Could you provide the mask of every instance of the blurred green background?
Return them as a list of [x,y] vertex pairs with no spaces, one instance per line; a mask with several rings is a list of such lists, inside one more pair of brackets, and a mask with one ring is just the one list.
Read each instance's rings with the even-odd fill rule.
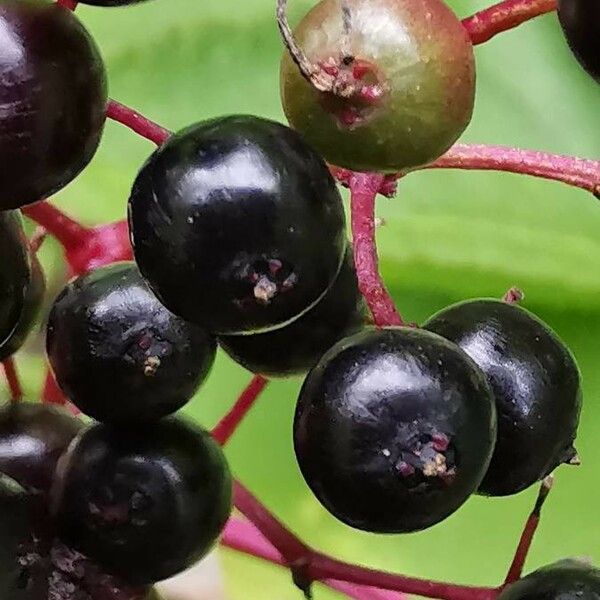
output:
[[[561,468],[527,567],[532,568],[565,556],[589,556],[600,562],[600,522],[597,496],[600,491],[600,206],[590,195],[558,184],[504,174],[434,171],[415,174],[402,181],[396,199],[380,199],[377,213],[386,220],[378,235],[385,278],[399,306],[409,320],[419,321],[450,302],[472,296],[499,296],[513,284],[526,290],[525,305],[546,320],[565,340],[577,356],[585,381],[585,403],[578,445],[584,464],[578,468]],[[273,0],[157,0],[124,9],[79,8],[78,13],[97,38],[108,65],[111,95],[173,129],[222,113],[252,113],[282,119],[278,90],[278,63],[282,51],[273,17]],[[405,536],[380,537],[357,532],[335,521],[314,501],[302,480],[293,457],[290,432],[298,381],[273,383],[227,449],[235,473],[308,542],[343,559],[420,576],[477,584],[496,584],[503,577],[536,489],[503,500],[472,498],[457,514],[426,532]],[[498,143],[600,159],[600,88],[587,78],[571,57],[562,38],[555,15],[547,15],[478,47],[478,95],[475,116],[462,141]],[[123,217],[131,181],[153,146],[116,124],[109,123],[97,158],[79,179],[54,200],[89,225]],[[285,571],[224,551],[227,587],[233,600],[299,599]],[[211,377],[187,411],[209,427],[226,411],[250,375],[221,355]],[[19,359],[29,397],[38,396],[42,371],[41,334]],[[60,248],[50,240],[42,250],[52,295],[64,284]],[[486,6],[486,0],[451,0],[451,5],[461,17]],[[313,2],[294,0],[291,15],[296,20]],[[334,593],[318,588],[317,599],[337,598]]]

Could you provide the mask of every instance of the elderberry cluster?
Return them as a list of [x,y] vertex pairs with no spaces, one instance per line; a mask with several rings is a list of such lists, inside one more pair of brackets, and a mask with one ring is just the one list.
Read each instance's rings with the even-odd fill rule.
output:
[[[326,161],[352,170],[390,173],[414,168],[435,160],[455,142],[470,121],[476,89],[473,46],[462,24],[441,0],[347,0],[341,12],[338,0],[321,0],[298,26],[292,46],[281,64],[281,99],[291,127],[255,116],[233,115],[196,123],[174,134],[149,157],[134,180],[126,211],[135,261],[110,264],[74,277],[54,300],[47,322],[46,348],[53,375],[69,403],[92,420],[88,421],[46,404],[9,404],[0,410],[0,600],[143,600],[151,597],[153,584],[189,568],[213,547],[231,514],[232,480],[224,454],[209,432],[173,414],[189,402],[210,374],[218,346],[249,371],[267,377],[306,376],[296,406],[293,437],[298,464],[309,487],[327,510],[349,526],[376,533],[409,533],[430,527],[450,516],[474,494],[501,496],[515,494],[543,479],[561,464],[579,462],[574,446],[581,407],[581,377],[573,355],[551,328],[509,298],[468,300],[441,310],[421,326],[374,326],[359,284],[341,196]],[[36,320],[45,292],[44,274],[23,228],[19,210],[64,188],[90,162],[99,144],[107,111],[106,69],[94,41],[69,9],[45,0],[0,0],[0,361],[10,358],[21,346]],[[505,600],[600,597],[600,574],[594,569],[568,560],[534,573],[503,591]],[[559,15],[568,40],[584,67],[598,79],[598,10],[592,0],[563,0]],[[99,7],[133,4],[140,0],[86,0]]]

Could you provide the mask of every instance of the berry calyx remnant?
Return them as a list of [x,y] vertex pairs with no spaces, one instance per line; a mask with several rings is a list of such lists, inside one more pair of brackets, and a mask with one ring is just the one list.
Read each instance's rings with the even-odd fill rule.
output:
[[284,111],[290,123],[331,163],[358,171],[392,172],[405,170],[431,162],[449,149],[470,122],[474,102],[475,70],[472,44],[464,27],[442,0],[347,0],[342,11],[339,0],[322,0],[306,16],[295,30],[293,40],[316,70],[329,76],[330,83],[322,90],[311,77],[308,82],[288,51],[284,53],[281,66],[281,94]]
[[159,302],[141,276],[135,264],[124,262],[97,269],[69,283],[56,299],[50,313],[47,329],[47,353],[57,381],[72,403],[87,415],[104,422],[155,420],[179,410],[192,396],[207,376],[213,364],[216,350],[216,339],[201,328],[173,315]]
[[219,345],[237,362],[249,370],[267,377],[288,377],[305,373],[318,362],[325,352],[339,340],[361,329],[366,323],[366,305],[358,287],[351,247],[349,245],[344,261],[336,278],[323,298],[312,308],[290,324],[267,333],[239,336],[219,336]]
[[299,396],[294,425],[294,445],[300,468],[308,484],[324,506],[338,518],[351,526],[373,532],[392,533],[417,531],[438,523],[459,508],[481,483],[489,464],[496,437],[496,413],[491,392],[483,374],[463,351],[440,336],[421,330],[405,328],[384,328],[365,331],[339,341],[308,374]]

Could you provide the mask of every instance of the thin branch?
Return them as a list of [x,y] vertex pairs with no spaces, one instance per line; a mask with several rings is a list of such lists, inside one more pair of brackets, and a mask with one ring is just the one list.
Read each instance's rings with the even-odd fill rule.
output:
[[312,63],[304,52],[299,46],[296,41],[286,15],[287,7],[287,0],[277,0],[276,9],[276,18],[283,42],[291,56],[304,78],[308,81],[318,90],[324,92],[328,92],[332,91],[334,84],[334,77]]
[[[267,561],[280,566],[287,566],[282,556],[252,524],[232,517],[227,524],[221,539],[222,545],[226,547]],[[350,598],[357,600],[402,600],[402,594],[395,592],[390,592],[368,587],[358,586],[335,580],[325,580],[321,583],[343,593]]]
[[212,431],[212,435],[220,445],[225,445],[253,406],[269,381],[260,375],[255,375],[251,380],[247,387],[242,392],[232,408],[219,422]]
[[43,244],[47,238],[48,234],[47,230],[43,226],[38,226],[33,233],[29,241],[30,249],[34,254],[38,252]]
[[531,546],[533,538],[539,524],[542,508],[553,485],[553,477],[550,475],[542,481],[538,495],[533,509],[526,522],[518,545],[512,562],[505,580],[504,586],[519,580],[523,570],[524,564]]
[[23,398],[23,392],[18,371],[13,357],[9,357],[2,362],[2,364],[11,396],[11,401],[17,403]]
[[69,10],[74,11],[78,5],[78,1],[76,0],[57,0],[57,3],[62,6],[68,9]]
[[66,405],[68,401],[66,397],[58,385],[51,370],[48,368],[45,379],[44,386],[42,392],[42,400],[44,403],[60,405]]
[[351,214],[354,257],[360,291],[364,296],[373,315],[374,321],[377,326],[403,325],[404,321],[398,312],[385,286],[378,269],[378,260],[375,236],[375,198],[385,179],[383,175],[355,173],[348,179],[351,192]]
[[473,44],[480,44],[486,42],[499,33],[512,29],[536,17],[557,10],[557,0],[506,0],[481,11],[462,21],[471,38]]
[[332,579],[369,587],[391,590],[445,600],[494,600],[500,591],[495,588],[464,586],[397,575],[339,561],[312,549],[299,539],[264,506],[237,480],[234,485],[234,505],[258,530],[275,548],[281,556],[281,560],[294,571],[299,572],[305,581],[320,581]]
[[586,190],[600,197],[600,161],[568,156],[501,146],[481,145],[467,145],[457,144],[444,155],[433,162],[418,169],[435,169],[492,170],[532,176],[557,181]]
[[64,213],[54,205],[48,201],[41,201],[34,204],[22,208],[22,212],[41,226],[49,233],[58,240],[67,251],[81,245],[89,236],[89,229],[85,227]]
[[160,146],[171,136],[172,132],[152,121],[133,109],[121,103],[114,100],[110,100],[107,107],[107,114],[108,118],[112,119],[126,126],[136,133]]

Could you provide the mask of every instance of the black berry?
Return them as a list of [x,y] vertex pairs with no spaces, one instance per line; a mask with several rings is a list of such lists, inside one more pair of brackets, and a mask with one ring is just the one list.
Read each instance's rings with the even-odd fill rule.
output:
[[433,161],[450,147],[470,122],[475,97],[475,64],[472,44],[460,21],[442,0],[346,0],[348,18],[344,20],[339,0],[322,0],[305,17],[294,32],[298,43],[309,59],[324,74],[332,75],[338,92],[319,92],[305,79],[286,50],[281,67],[281,94],[284,111],[290,123],[329,161],[337,165],[360,171],[398,171]]
[[3,108],[0,119],[0,209],[14,208],[37,201],[63,188],[89,163],[97,148],[105,119],[107,95],[104,66],[95,43],[70,10],[43,0],[1,0],[0,5],[0,29],[3,33],[0,43],[0,104]]
[[575,360],[564,344],[548,326],[523,308],[496,300],[484,299],[466,301],[444,309],[428,321],[424,327],[456,343],[469,355],[485,374],[493,390],[498,416],[498,437],[491,464],[479,490],[483,494],[496,496],[513,494],[526,488],[544,477],[560,464],[572,460],[576,454],[573,445],[576,436],[581,406],[580,376]]
[[0,360],[4,360],[20,348],[32,326],[40,306],[45,286],[43,273],[35,255],[30,251],[28,241],[25,236],[20,215],[15,211],[2,211],[0,215],[0,277]]
[[83,426],[81,421],[60,408],[38,403],[20,403],[3,406],[0,412],[0,471],[18,482],[28,490],[46,492],[50,490],[57,461]]
[[47,352],[59,386],[79,409],[100,421],[118,421],[160,418],[181,408],[192,396],[207,376],[213,364],[216,350],[215,339],[198,326],[189,323],[171,313],[161,304],[143,279],[134,263],[118,263],[91,272],[69,283],[55,301],[50,314],[47,333]]
[[361,329],[366,323],[367,308],[358,287],[351,247],[346,250],[346,256],[336,279],[326,294],[313,308],[291,323],[276,330],[260,334],[237,336],[221,336],[218,343],[231,357],[250,371],[271,377],[283,377],[297,375],[304,373],[314,366],[325,352],[339,340]]
[[568,43],[573,52],[582,66],[594,79],[600,83],[600,3],[596,0],[558,0],[558,16]]
[[341,198],[323,160],[293,130],[274,122],[250,116],[231,116],[196,124],[175,135],[153,154],[138,175],[129,203],[130,230],[136,259],[141,271],[159,297],[170,310],[217,333],[232,334],[271,329],[296,317],[316,303],[333,282],[341,264],[346,244],[344,228],[345,221]]
[[294,441],[297,458],[304,477],[315,494],[328,510],[345,523],[364,530],[386,533],[410,532],[426,528],[446,518],[463,504],[481,482],[491,458],[496,432],[496,416],[491,392],[484,376],[468,356],[452,343],[430,332],[407,328],[368,329],[341,341],[329,351],[307,377],[300,394],[294,424]]
[[0,597],[4,600],[48,600],[48,573],[39,553],[40,549],[36,543],[41,533],[40,527],[45,531],[48,524],[47,517],[40,498],[29,494],[13,480],[6,476],[0,474]]
[[184,421],[169,418],[150,424],[121,428],[98,424],[82,433],[75,441],[59,467],[54,503],[59,532],[62,539],[95,561],[123,577],[132,584],[150,583],[167,578],[189,567],[209,551],[223,528],[231,509],[231,477],[222,451],[209,433]]
[[539,569],[507,587],[499,596],[499,600],[600,600],[600,570],[582,561],[567,559]]

